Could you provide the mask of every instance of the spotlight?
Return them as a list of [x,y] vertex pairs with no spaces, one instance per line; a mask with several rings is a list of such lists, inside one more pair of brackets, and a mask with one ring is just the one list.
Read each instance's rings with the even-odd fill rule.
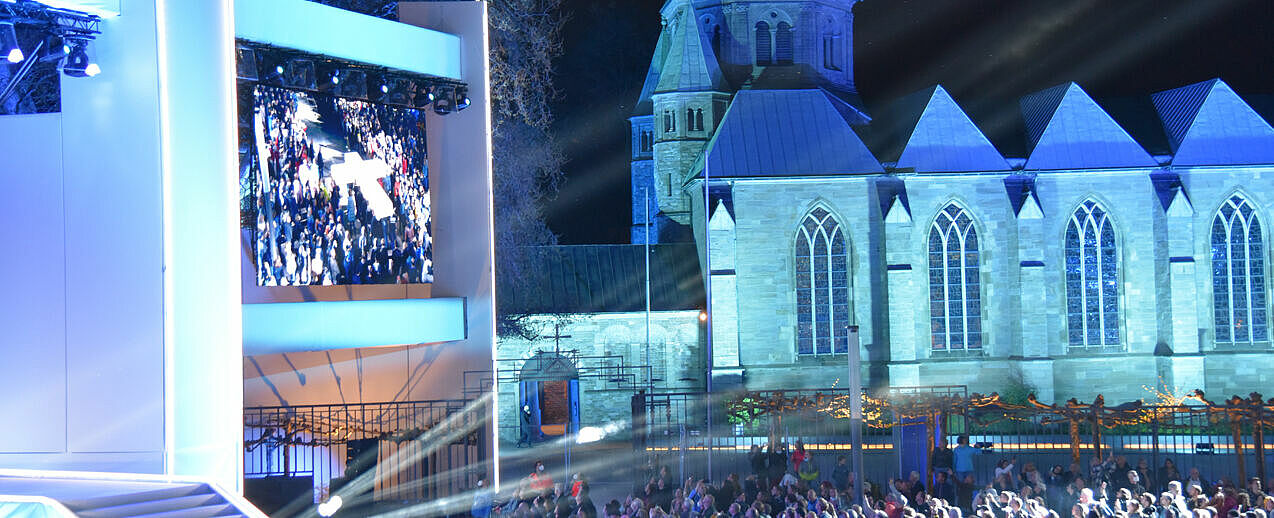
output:
[[63,71],[67,76],[74,77],[92,77],[98,75],[101,71],[100,66],[90,57],[89,47],[90,43],[85,40],[75,40],[69,42],[69,52],[63,67]]
[[25,55],[21,49],[18,42],[14,25],[11,21],[0,22],[0,52],[3,52],[8,62],[14,64],[22,62],[25,58]]
[[455,88],[456,106],[457,111],[465,109],[470,106],[471,100],[468,94],[466,86],[460,86]]
[[336,513],[341,507],[343,503],[342,497],[338,495],[333,495],[327,502],[319,504],[317,511],[319,515],[325,518],[329,517]]
[[409,107],[414,107],[413,102],[416,97],[416,84],[409,79],[387,75],[382,78],[379,84],[379,93],[375,93],[378,102]]

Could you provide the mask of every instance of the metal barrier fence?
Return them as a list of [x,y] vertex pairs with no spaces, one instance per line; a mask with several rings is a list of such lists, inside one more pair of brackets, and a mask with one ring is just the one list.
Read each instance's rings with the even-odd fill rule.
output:
[[374,501],[417,502],[436,499],[460,493],[472,486],[481,467],[476,465],[486,459],[484,431],[490,411],[483,403],[461,400],[421,401],[276,407],[253,407],[244,409],[245,479],[311,479],[315,502],[323,501],[327,496],[360,476],[372,482],[367,485]]
[[[908,455],[926,465],[931,451],[926,435],[955,447],[958,435],[970,435],[970,444],[982,446],[974,459],[976,480],[988,484],[998,461],[1018,458],[1017,472],[1028,462],[1044,473],[1056,464],[1067,470],[1074,461],[1086,475],[1093,455],[1124,457],[1133,468],[1144,461],[1154,487],[1166,484],[1159,470],[1170,460],[1183,477],[1196,467],[1204,479],[1214,483],[1225,479],[1242,486],[1248,476],[1274,476],[1274,446],[1264,432],[1274,428],[1268,420],[1236,419],[1234,412],[1240,407],[1232,405],[1135,405],[1133,418],[1120,421],[1075,420],[1073,415],[1030,406],[974,408],[937,415],[933,421],[896,415],[888,408],[866,418],[863,430],[865,478],[881,482],[902,474]],[[750,474],[748,455],[751,447],[781,442],[790,446],[802,440],[824,474],[830,474],[838,455],[849,455],[849,419],[814,405],[775,410],[750,420],[731,417],[726,403],[739,401],[736,394],[677,393],[673,394],[638,394],[645,415],[635,415],[634,449],[645,452],[649,459],[685,476],[719,478],[727,473]],[[749,397],[765,398],[777,395],[790,400],[845,396],[848,389],[750,392]],[[967,397],[963,387],[918,387],[893,390],[891,394]]]

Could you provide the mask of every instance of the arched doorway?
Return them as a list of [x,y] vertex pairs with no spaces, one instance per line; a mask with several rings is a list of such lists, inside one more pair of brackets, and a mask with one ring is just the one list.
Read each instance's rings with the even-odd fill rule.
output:
[[519,373],[518,393],[521,442],[535,443],[578,432],[580,419],[580,404],[578,372],[573,360],[559,353],[546,351],[539,351],[524,363]]

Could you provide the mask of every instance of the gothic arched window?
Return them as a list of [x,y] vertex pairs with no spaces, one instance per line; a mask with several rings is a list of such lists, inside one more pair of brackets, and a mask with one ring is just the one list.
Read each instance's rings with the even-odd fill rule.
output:
[[755,30],[756,65],[770,65],[773,60],[771,33],[770,27],[768,23],[764,21],[756,23]]
[[695,125],[694,110],[693,108],[686,108],[686,127],[687,131],[694,131],[698,129]]
[[780,22],[777,27],[775,38],[775,62],[779,65],[791,65],[794,61],[793,27],[786,22]]
[[695,109],[695,126],[698,131],[704,131],[703,109]]
[[840,224],[829,211],[817,206],[805,216],[794,240],[795,278],[797,309],[797,353],[801,355],[840,354],[848,352],[848,331],[850,324],[850,292],[847,242]]
[[1212,274],[1214,300],[1215,343],[1218,348],[1258,346],[1268,344],[1268,337],[1263,235],[1259,219],[1251,203],[1243,197],[1236,194],[1227,199],[1215,216],[1211,231]]
[[960,350],[978,350],[982,347],[979,248],[977,233],[970,216],[964,209],[954,204],[948,204],[938,215],[931,226],[929,237],[929,285],[930,291],[932,347],[935,351]]
[[1121,348],[1119,312],[1118,260],[1116,240],[1113,227],[1104,208],[1090,200],[1083,203],[1070,217],[1064,243],[1068,333],[1068,345],[1073,350],[1081,350]]

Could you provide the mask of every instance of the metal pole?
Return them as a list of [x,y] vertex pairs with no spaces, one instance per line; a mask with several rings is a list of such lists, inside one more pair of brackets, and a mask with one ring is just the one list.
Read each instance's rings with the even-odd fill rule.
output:
[[650,260],[650,209],[648,189],[643,189],[644,200],[645,204],[645,237],[644,241],[645,275],[645,295],[646,299],[645,328],[645,356],[644,363],[648,368],[647,384],[653,383],[653,366],[650,355],[650,328],[651,306]]
[[852,468],[855,476],[852,498],[857,503],[866,511],[867,507],[864,497],[864,482],[862,444],[862,428],[863,424],[862,407],[862,387],[858,330],[858,326],[850,326],[848,335],[849,339],[848,363],[849,373],[848,378],[851,416],[850,423]]
[[710,199],[709,185],[710,181],[709,160],[705,154],[703,175],[704,179],[703,197],[704,213],[704,231],[705,273],[707,282],[705,282],[705,336],[706,368],[705,389],[708,394],[707,423],[707,470],[710,479],[713,471],[713,413],[714,409],[711,404],[713,364],[712,319],[712,278],[709,223],[710,217]]

